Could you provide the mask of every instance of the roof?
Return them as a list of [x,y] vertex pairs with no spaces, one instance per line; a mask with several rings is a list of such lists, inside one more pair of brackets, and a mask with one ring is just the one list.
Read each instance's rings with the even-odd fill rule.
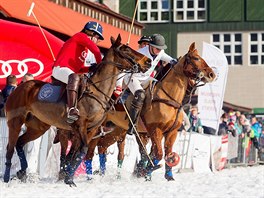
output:
[[[90,20],[99,22],[103,28],[103,33],[105,40],[98,43],[98,47],[109,48],[111,45],[110,37],[112,36],[116,38],[120,32],[123,44],[128,42],[129,32],[125,31],[113,26],[103,22],[101,22],[88,16],[81,14],[70,9],[56,4],[47,0],[34,0],[35,5],[33,11],[35,15],[41,26],[41,27],[49,29],[71,36],[80,31],[81,31],[85,24]],[[28,18],[27,14],[31,6],[32,0],[0,0],[0,11],[8,18],[14,18],[30,23],[37,24],[36,20],[32,15]],[[129,44],[131,48],[137,49],[137,42],[141,37],[132,33],[131,35]]]

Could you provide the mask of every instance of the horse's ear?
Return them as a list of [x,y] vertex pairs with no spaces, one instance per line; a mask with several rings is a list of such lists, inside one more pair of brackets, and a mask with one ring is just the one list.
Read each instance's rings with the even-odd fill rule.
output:
[[119,33],[117,38],[118,39],[116,39],[111,36],[111,44],[117,46],[119,46],[121,43],[121,37]]
[[195,42],[194,42],[190,45],[189,50],[189,52],[193,52],[195,48]]
[[110,41],[111,39],[111,41],[112,46],[115,42],[116,41],[115,38],[111,36]]
[[118,36],[116,40],[116,43],[121,44],[121,35],[119,33]]

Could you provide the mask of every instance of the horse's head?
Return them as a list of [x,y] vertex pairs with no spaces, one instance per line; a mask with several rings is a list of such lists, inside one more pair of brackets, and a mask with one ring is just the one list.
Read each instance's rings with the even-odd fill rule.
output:
[[184,56],[185,60],[183,71],[186,76],[196,81],[201,81],[205,83],[210,82],[212,82],[215,78],[216,76],[213,70],[209,67],[205,61],[198,53],[197,49],[195,49],[195,43],[192,43],[189,48],[189,49],[188,53]]
[[121,38],[120,33],[117,38],[118,39],[113,39],[115,38],[111,37],[111,41],[112,45],[110,49],[112,48],[116,56],[115,57],[115,62],[118,63],[119,67],[119,69],[124,70],[131,71],[134,73],[141,72],[139,71],[143,72],[147,71],[150,67],[151,65],[151,61],[149,58],[134,50],[127,45],[122,44],[121,42]]

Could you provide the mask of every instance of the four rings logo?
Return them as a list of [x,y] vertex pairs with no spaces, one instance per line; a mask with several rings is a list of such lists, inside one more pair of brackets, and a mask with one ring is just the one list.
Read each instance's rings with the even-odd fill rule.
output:
[[20,73],[15,77],[19,78],[23,77],[28,71],[29,70],[28,65],[29,63],[33,63],[38,65],[39,67],[38,71],[34,73],[30,72],[31,73],[32,73],[34,77],[39,75],[43,72],[44,68],[44,67],[43,63],[39,60],[32,58],[26,58],[28,59],[20,60],[8,60],[6,61],[0,60],[1,69],[3,73],[3,75],[0,75],[0,78],[5,78],[11,74],[13,72],[11,64],[14,65],[16,64],[17,70]]

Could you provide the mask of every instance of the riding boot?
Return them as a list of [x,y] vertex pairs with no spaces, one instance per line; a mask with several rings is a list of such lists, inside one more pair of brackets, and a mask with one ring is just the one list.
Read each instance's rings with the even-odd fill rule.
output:
[[68,107],[67,122],[71,124],[72,123],[77,120],[78,120],[79,116],[79,111],[77,108],[77,102],[78,90],[80,79],[79,75],[74,73],[69,75],[68,83],[66,88],[67,90],[67,99]]
[[[134,126],[136,127],[136,122],[137,124],[138,118],[139,117],[143,104],[144,104],[145,94],[144,90],[137,90],[135,93],[134,98],[131,104],[129,115],[132,121]],[[129,128],[126,134],[133,135],[134,132],[135,134],[134,127],[132,125],[132,124],[129,120]]]

